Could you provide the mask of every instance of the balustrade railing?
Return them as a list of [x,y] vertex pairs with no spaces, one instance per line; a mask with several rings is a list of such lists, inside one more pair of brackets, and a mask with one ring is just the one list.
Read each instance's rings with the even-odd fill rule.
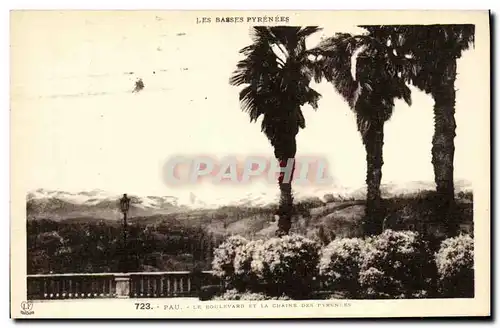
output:
[[176,271],[172,272],[151,272],[129,273],[103,273],[81,274],[61,274],[27,275],[27,299],[61,299],[84,298],[144,298],[167,297],[197,297],[201,285],[217,283],[217,279],[213,276],[211,271],[204,271],[198,274],[187,271]]

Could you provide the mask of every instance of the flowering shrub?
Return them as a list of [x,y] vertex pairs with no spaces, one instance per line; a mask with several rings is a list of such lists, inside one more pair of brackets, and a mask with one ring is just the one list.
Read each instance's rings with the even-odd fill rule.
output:
[[213,300],[225,301],[226,300],[233,300],[252,301],[275,300],[290,300],[290,298],[284,295],[278,297],[274,297],[266,295],[262,293],[258,293],[246,292],[243,293],[239,292],[235,289],[230,289],[220,296],[213,298]]
[[447,239],[442,242],[439,251],[435,254],[435,258],[438,272],[440,290],[445,296],[454,297],[474,297],[474,243],[473,238],[469,235],[461,235],[456,237]]
[[425,281],[427,266],[432,262],[424,250],[426,245],[419,239],[418,233],[410,231],[400,231],[386,230],[380,235],[367,239],[366,245],[360,270],[359,282],[367,298],[405,298],[425,295],[424,286],[428,287],[429,281]]
[[221,278],[227,283],[231,283],[235,281],[236,277],[234,274],[234,260],[238,249],[249,242],[246,239],[240,236],[230,236],[226,241],[219,245],[219,247],[214,250],[214,258],[212,262],[212,268],[214,275]]
[[254,240],[242,245],[236,249],[234,260],[234,280],[238,282],[238,286],[234,286],[241,290],[248,289],[254,289],[259,282],[259,278],[257,274],[252,270],[252,263],[255,252],[260,252],[262,248],[264,242],[261,240]]
[[295,298],[305,296],[303,294],[311,292],[313,281],[317,275],[317,267],[319,256],[319,244],[309,239],[299,235],[287,235],[280,238],[277,237],[269,239],[254,250],[251,265],[252,272],[263,282],[268,286],[266,293],[272,295],[280,295],[284,293]]
[[320,276],[327,286],[332,287],[339,287],[347,290],[351,295],[349,296],[354,296],[359,289],[358,281],[365,241],[359,238],[344,238],[335,240],[322,249],[318,268]]

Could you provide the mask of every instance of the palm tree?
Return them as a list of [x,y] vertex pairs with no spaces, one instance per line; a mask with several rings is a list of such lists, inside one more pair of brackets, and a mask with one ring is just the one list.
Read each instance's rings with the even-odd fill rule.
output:
[[[367,198],[365,215],[364,230],[366,234],[376,234],[381,232],[384,213],[381,203],[380,185],[382,176],[383,157],[384,123],[391,118],[394,106],[394,98],[404,99],[411,106],[411,92],[406,84],[407,68],[411,66],[407,63],[410,59],[397,57],[384,42],[370,34],[354,36],[350,34],[340,33],[321,42],[317,48],[310,51],[321,56],[318,63],[321,67],[322,74],[335,88],[343,97],[356,114],[356,123],[366,150],[367,172],[366,182],[367,186]],[[351,72],[352,61],[356,61],[354,73]]]
[[413,58],[412,67],[407,68],[409,81],[419,89],[432,95],[434,102],[434,125],[435,129],[432,144],[432,162],[434,169],[437,197],[437,213],[448,225],[450,235],[457,231],[456,223],[452,222],[454,206],[454,139],[456,135],[455,108],[455,82],[457,74],[457,59],[461,57],[462,52],[470,47],[474,43],[475,25],[405,25],[403,26],[363,26],[375,37],[382,40],[391,40],[391,47],[398,55]]
[[410,81],[421,90],[432,95],[435,102],[434,107],[434,117],[435,131],[432,143],[432,161],[434,168],[436,187],[436,192],[445,199],[454,199],[453,167],[454,153],[454,141],[456,125],[455,118],[455,82],[457,74],[457,59],[461,57],[462,52],[470,47],[474,41],[475,25],[405,25],[403,26],[365,26],[370,32],[380,38],[392,38],[392,47],[402,55],[415,58],[414,66],[410,71]]
[[[294,160],[296,153],[296,136],[301,128],[305,128],[305,121],[301,107],[307,103],[317,110],[320,94],[308,86],[315,75],[314,63],[309,60],[309,54],[306,48],[306,38],[320,29],[314,26],[306,27],[253,27],[251,35],[253,40],[252,44],[244,48],[239,52],[245,55],[244,59],[238,62],[237,67],[230,79],[230,84],[235,86],[246,85],[240,92],[241,109],[249,114],[251,122],[255,122],[262,115],[261,131],[266,135],[274,149],[274,154],[281,167],[285,167],[289,159]],[[281,173],[278,180],[280,192],[278,231],[278,235],[288,234],[291,226],[293,203],[291,180],[286,181]]]

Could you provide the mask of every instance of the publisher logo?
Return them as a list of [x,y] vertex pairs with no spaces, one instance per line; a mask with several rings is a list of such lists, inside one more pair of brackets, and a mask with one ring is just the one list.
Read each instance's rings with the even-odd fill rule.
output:
[[29,301],[23,301],[21,304],[21,314],[25,315],[29,315],[34,314],[33,307],[33,303]]

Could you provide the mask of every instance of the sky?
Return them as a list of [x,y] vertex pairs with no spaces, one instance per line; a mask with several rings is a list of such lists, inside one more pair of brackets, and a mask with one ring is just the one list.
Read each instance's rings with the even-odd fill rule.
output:
[[[98,189],[119,193],[180,196],[192,192],[202,199],[217,199],[222,202],[238,198],[250,193],[278,192],[275,184],[257,183],[237,187],[203,184],[195,186],[173,187],[166,184],[162,176],[162,166],[174,155],[209,155],[213,157],[257,155],[272,157],[272,148],[260,128],[260,123],[250,123],[248,115],[240,110],[238,88],[228,85],[228,79],[240,57],[238,50],[251,43],[248,25],[208,26],[171,23],[170,17],[147,14],[138,16],[93,14],[52,13],[48,14],[20,14],[13,23],[11,46],[12,61],[11,104],[13,123],[17,128],[14,137],[22,143],[23,178],[28,189],[43,188],[70,191]],[[363,188],[366,174],[365,152],[355,125],[355,117],[345,102],[328,83],[313,86],[322,95],[317,112],[305,105],[306,128],[297,135],[298,157],[313,154],[327,159],[334,184],[328,190]],[[404,186],[413,181],[434,181],[430,154],[433,129],[433,99],[412,87],[413,106],[409,107],[402,101],[397,100],[393,116],[385,126],[383,182]],[[475,132],[474,90],[470,87],[479,77],[474,67],[478,58],[474,50],[468,50],[458,62],[456,113],[457,129],[455,161],[455,180],[470,180],[476,143]],[[336,32],[360,32],[353,22],[329,25],[308,40],[308,47],[314,46],[323,35],[331,35]],[[134,84],[140,77],[146,86],[142,91],[133,94]]]

